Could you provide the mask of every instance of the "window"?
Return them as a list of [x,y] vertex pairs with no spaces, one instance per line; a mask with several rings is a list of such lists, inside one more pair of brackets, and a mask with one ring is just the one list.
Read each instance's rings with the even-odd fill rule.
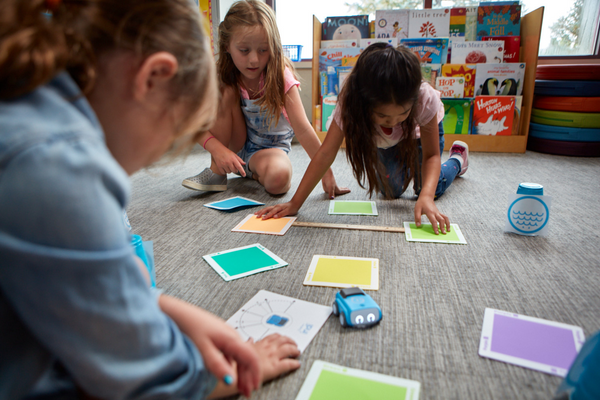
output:
[[[598,56],[600,16],[600,0],[563,0],[559,1],[537,0],[521,0],[522,10],[522,16],[544,5],[544,16],[540,44],[539,56]],[[388,4],[398,4],[397,8],[422,8],[423,4],[431,3],[432,8],[478,5],[480,1],[463,0],[305,0],[300,3],[295,0],[275,0],[277,20],[283,44],[298,44],[303,46],[302,58],[312,58],[312,17],[313,13],[322,23],[327,16],[349,15],[362,13],[356,7],[364,7],[368,10],[368,6],[375,7],[379,9],[389,8]],[[374,19],[374,13],[364,12],[370,14],[370,19]],[[377,6],[384,3],[387,6]]]

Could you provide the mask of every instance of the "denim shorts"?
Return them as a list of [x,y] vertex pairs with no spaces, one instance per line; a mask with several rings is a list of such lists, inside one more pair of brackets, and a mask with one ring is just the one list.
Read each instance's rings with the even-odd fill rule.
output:
[[244,162],[249,163],[250,158],[257,152],[262,149],[277,148],[283,150],[287,155],[291,150],[291,142],[294,136],[293,130],[289,134],[283,135],[278,134],[276,135],[270,135],[251,133],[249,128],[247,134],[247,139],[242,149],[237,154]]

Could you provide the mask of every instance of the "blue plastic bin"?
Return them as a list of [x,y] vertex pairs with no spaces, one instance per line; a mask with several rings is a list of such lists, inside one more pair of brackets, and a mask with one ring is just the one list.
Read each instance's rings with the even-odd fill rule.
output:
[[283,49],[284,55],[291,59],[291,61],[296,62],[297,62],[301,61],[302,45],[282,45]]

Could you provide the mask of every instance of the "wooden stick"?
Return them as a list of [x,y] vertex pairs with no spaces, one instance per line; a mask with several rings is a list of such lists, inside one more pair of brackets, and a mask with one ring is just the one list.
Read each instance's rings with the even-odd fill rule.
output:
[[303,222],[296,221],[291,225],[301,227],[326,228],[339,229],[361,230],[376,231],[389,232],[404,233],[406,228],[400,227],[373,226],[365,225],[336,224],[330,223]]

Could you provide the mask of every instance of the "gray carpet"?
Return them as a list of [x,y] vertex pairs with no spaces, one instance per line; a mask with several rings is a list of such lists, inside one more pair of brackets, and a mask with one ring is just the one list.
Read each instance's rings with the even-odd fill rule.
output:
[[[380,258],[380,291],[369,292],[382,308],[384,318],[378,327],[363,331],[342,328],[336,318],[329,319],[301,357],[302,369],[265,385],[252,399],[294,399],[315,359],[422,382],[420,399],[538,399],[551,397],[562,378],[479,357],[478,346],[485,307],[489,307],[580,326],[587,336],[600,329],[600,159],[555,156],[532,152],[520,154],[471,153],[469,170],[437,202],[438,208],[460,226],[469,245],[452,245],[406,242],[404,234],[292,227],[284,237],[230,232],[235,225],[258,207],[228,214],[203,207],[204,203],[240,195],[273,205],[291,198],[310,159],[297,143],[290,154],[294,169],[291,192],[283,196],[273,198],[256,182],[230,175],[228,191],[219,193],[193,192],[181,186],[181,181],[209,166],[209,155],[197,146],[190,154],[133,175],[133,191],[128,213],[134,232],[154,242],[158,286],[168,293],[205,308],[226,320],[260,289],[330,306],[337,289],[302,286],[306,271],[314,254]],[[515,193],[519,182],[536,182],[544,185],[546,195],[552,196],[550,231],[548,237],[525,237],[502,232],[509,194]],[[202,255],[258,242],[288,262],[290,266],[229,282],[223,281],[203,259]],[[298,214],[299,221],[395,226],[414,219],[412,192],[393,202],[376,197],[379,216],[328,216],[328,202],[319,184]],[[342,149],[333,167],[338,184],[351,187],[352,192],[340,199],[369,199],[353,178]]]

